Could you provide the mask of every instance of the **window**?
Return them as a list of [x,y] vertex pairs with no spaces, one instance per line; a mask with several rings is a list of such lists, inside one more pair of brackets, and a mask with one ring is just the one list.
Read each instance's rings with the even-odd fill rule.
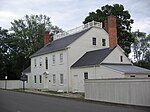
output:
[[36,83],[36,74],[34,77],[34,83]]
[[131,75],[130,77],[135,77],[135,75]]
[[36,67],[37,66],[36,59],[34,59],[34,66]]
[[40,56],[40,60],[39,65],[42,66],[42,58]]
[[53,55],[52,58],[53,64],[55,64],[55,55]]
[[45,61],[45,66],[47,70],[48,68],[48,58],[46,56]]
[[102,46],[106,46],[106,39],[102,39]]
[[60,74],[60,84],[63,84],[64,83],[63,74]]
[[60,63],[64,62],[63,61],[63,53],[61,53],[60,56]]
[[26,83],[28,83],[28,75],[26,75],[27,78]]
[[88,72],[84,72],[84,79],[88,79]]
[[92,44],[95,45],[96,45],[96,38],[94,36],[92,39]]
[[53,84],[57,83],[56,82],[56,74],[53,74]]
[[41,84],[42,82],[42,75],[39,75],[39,78]]
[[123,62],[123,56],[120,56],[120,61]]

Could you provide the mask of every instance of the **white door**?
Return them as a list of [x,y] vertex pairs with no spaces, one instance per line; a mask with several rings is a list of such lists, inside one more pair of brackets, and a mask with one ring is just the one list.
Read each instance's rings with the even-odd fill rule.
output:
[[78,92],[79,90],[78,86],[79,84],[78,79],[78,75],[74,75],[73,78],[73,92]]
[[48,77],[44,77],[44,89],[48,89]]

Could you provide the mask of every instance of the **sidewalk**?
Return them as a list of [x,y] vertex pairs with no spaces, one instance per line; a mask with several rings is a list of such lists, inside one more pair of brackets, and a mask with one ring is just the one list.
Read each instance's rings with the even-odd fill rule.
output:
[[49,91],[47,90],[43,91],[45,90],[41,91],[43,90],[31,89],[28,89],[24,90],[24,92],[29,93],[37,94],[44,95],[57,96],[64,97],[65,98],[69,98],[80,99],[84,99],[84,95],[79,93],[64,93]]

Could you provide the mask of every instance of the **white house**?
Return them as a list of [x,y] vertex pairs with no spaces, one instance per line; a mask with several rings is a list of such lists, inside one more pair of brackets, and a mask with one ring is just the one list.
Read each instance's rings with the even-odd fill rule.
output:
[[47,89],[55,91],[61,90],[69,92],[84,92],[84,79],[89,79],[110,78],[114,78],[137,77],[150,77],[150,70],[134,66],[126,56],[123,51],[117,43],[117,39],[116,20],[115,16],[108,16],[107,21],[105,21],[104,29],[101,23],[97,22],[91,22],[69,31],[70,32],[65,32],[54,36],[54,40],[51,42],[49,42],[49,32],[45,32],[44,40],[45,46],[36,52],[31,56],[31,66],[22,72],[26,73],[28,76],[28,80],[26,84],[28,88]]

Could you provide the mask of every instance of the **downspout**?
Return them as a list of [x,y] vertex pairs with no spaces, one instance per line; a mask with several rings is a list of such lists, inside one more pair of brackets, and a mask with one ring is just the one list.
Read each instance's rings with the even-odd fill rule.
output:
[[69,75],[70,77],[69,66],[69,49],[67,48],[66,47],[67,51],[67,69],[68,79],[68,83],[67,90],[68,88],[67,92],[69,93],[69,86],[70,88],[69,83],[70,83],[69,80],[70,82],[69,77],[70,79]]
[[94,72],[95,76],[95,80],[96,78],[96,65],[94,65],[94,70],[95,74]]

